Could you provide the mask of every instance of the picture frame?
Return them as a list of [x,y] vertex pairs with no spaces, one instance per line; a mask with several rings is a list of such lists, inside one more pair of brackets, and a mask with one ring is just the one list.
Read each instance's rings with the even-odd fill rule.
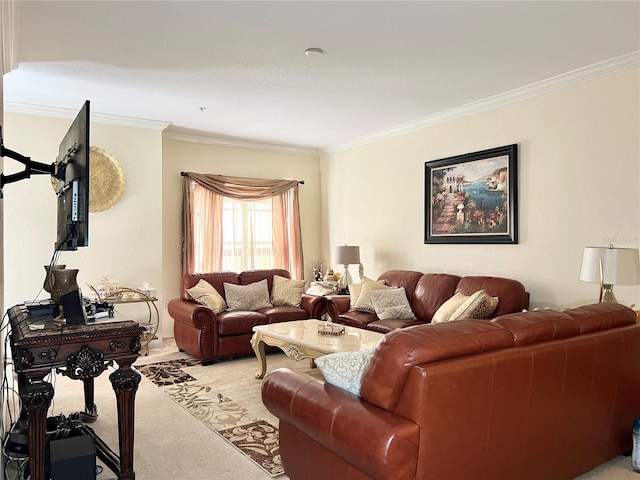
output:
[[518,207],[517,186],[518,182],[517,169],[517,144],[513,144],[486,150],[425,162],[425,244],[518,244]]

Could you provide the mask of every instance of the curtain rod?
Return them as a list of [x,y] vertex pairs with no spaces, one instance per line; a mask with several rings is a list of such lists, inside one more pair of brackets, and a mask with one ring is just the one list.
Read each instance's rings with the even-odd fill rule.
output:
[[[303,184],[304,186],[305,182],[304,180],[298,180],[298,182],[299,184]],[[186,176],[186,172],[182,171],[180,173],[181,176]]]

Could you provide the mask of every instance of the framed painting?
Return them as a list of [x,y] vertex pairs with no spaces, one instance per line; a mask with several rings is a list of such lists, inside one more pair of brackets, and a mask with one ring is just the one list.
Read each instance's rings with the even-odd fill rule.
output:
[[431,161],[425,163],[425,243],[478,244],[518,244],[517,153],[517,144],[487,150]]

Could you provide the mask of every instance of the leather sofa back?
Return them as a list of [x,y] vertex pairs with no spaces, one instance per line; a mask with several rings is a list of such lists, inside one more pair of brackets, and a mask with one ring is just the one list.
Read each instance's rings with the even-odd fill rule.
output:
[[244,271],[239,274],[240,282],[242,285],[246,285],[260,281],[266,279],[268,284],[268,289],[270,293],[273,281],[274,274],[286,278],[290,278],[290,274],[287,270],[281,269],[269,269],[267,270],[258,270]]
[[440,306],[455,294],[459,292],[469,296],[479,290],[484,289],[488,295],[497,297],[501,300],[492,316],[495,317],[528,308],[529,302],[529,294],[519,281],[506,278],[486,276],[471,276],[461,277],[456,275],[440,273],[431,273],[425,274],[416,271],[398,270],[390,270],[380,275],[378,279],[393,287],[404,287],[412,309],[417,319],[422,322],[429,323]]
[[386,335],[379,345],[364,375],[361,390],[362,397],[369,402],[382,408],[393,411],[404,391],[410,371],[413,367],[477,354],[562,340],[587,334],[598,330],[603,331],[634,325],[637,318],[632,310],[617,304],[599,304],[585,306],[563,312],[548,310],[508,314],[489,321],[485,320],[469,319],[430,325],[420,325],[394,331]]
[[181,300],[194,301],[187,291],[198,283],[202,279],[206,281],[210,284],[224,297],[224,283],[240,284],[240,278],[237,272],[208,272],[210,273],[186,274],[182,276]]
[[446,274],[430,274],[422,275],[416,287],[414,296],[410,301],[414,313],[419,320],[426,322],[430,322],[438,308],[450,298],[454,295],[456,287],[462,277],[456,275]]
[[501,326],[485,320],[467,319],[448,323],[429,325],[420,325],[394,331],[386,335],[378,346],[362,381],[361,395],[368,402],[388,410],[394,410],[403,391],[410,371],[413,366],[510,347],[514,344],[512,334]]
[[246,285],[266,279],[268,284],[268,290],[271,291],[274,275],[290,278],[290,274],[287,270],[281,269],[269,269],[265,270],[256,270],[244,271],[239,273],[233,272],[213,272],[193,274],[187,274],[182,276],[181,300],[193,301],[192,297],[188,294],[187,290],[197,284],[201,278],[212,285],[224,298],[225,296],[224,283]]
[[521,311],[523,309],[527,309],[529,305],[529,294],[521,283],[516,280],[506,278],[486,276],[467,276],[461,278],[455,289],[455,293],[461,292],[466,295],[471,295],[479,290],[484,289],[487,294],[493,297],[498,297],[500,300],[492,316],[497,317],[508,313]]

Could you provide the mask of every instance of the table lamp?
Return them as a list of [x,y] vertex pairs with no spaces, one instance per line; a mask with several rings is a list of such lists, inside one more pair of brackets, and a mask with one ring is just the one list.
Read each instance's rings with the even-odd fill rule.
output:
[[356,264],[360,265],[360,257],[359,246],[351,246],[346,245],[334,247],[333,253],[334,263],[344,265],[344,272],[338,283],[338,287],[339,291],[344,291],[348,289],[348,286],[352,281],[348,268],[349,264]]
[[638,249],[615,248],[611,245],[607,247],[584,247],[580,277],[581,281],[600,284],[600,295],[599,302],[618,303],[613,293],[613,285],[640,285],[640,258]]

